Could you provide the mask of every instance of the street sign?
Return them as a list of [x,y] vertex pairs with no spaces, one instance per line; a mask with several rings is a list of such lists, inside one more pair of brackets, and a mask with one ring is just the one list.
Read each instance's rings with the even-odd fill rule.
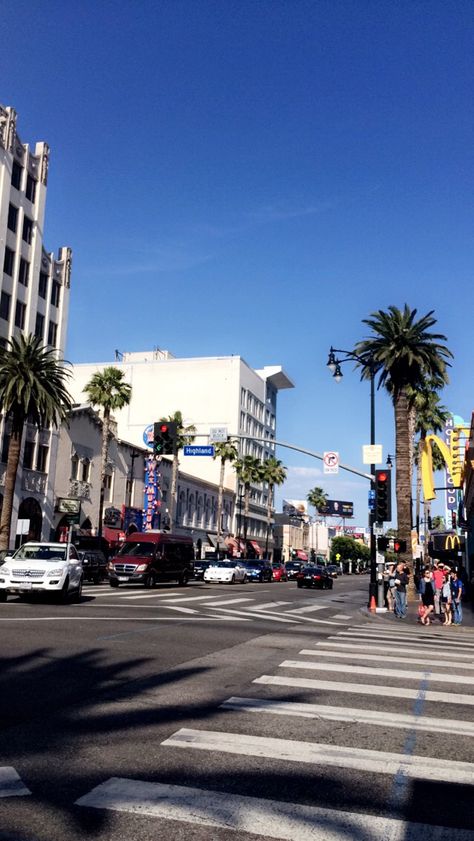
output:
[[323,468],[324,474],[337,474],[339,471],[339,453],[332,451],[328,451],[323,453]]
[[363,463],[369,465],[374,464],[381,464],[383,460],[383,450],[382,445],[378,444],[372,445],[363,445],[362,449],[363,451]]
[[384,531],[384,527],[380,524],[381,525],[374,524],[372,529],[375,536],[379,536],[383,535]]
[[228,437],[228,431],[227,427],[211,427],[209,431],[209,443],[214,443],[227,441]]
[[185,445],[182,453],[186,456],[209,456],[213,457],[215,451],[214,446],[196,445]]

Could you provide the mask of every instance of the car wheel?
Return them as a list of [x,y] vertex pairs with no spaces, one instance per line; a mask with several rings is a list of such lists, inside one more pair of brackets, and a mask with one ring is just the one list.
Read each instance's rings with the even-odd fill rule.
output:
[[231,585],[235,584],[235,575],[232,575],[232,577],[230,583]]
[[245,585],[248,581],[247,575],[245,574],[243,578],[243,582]]
[[7,601],[8,595],[7,591],[3,589],[1,590],[0,591],[0,603],[3,603]]
[[155,587],[156,583],[155,577],[153,573],[149,573],[146,577],[144,583],[145,588],[148,589],[152,589]]
[[68,592],[69,584],[69,579],[66,579],[62,588],[60,592],[59,593],[59,601],[63,604],[67,604],[69,600],[69,590]]
[[118,588],[119,586],[119,582],[113,579],[109,581],[110,586],[114,588]]
[[81,578],[77,588],[74,594],[73,599],[74,602],[78,603],[81,601],[82,595],[83,580],[81,576]]
[[184,572],[179,576],[178,581],[179,586],[186,586],[188,583],[188,573]]
[[332,591],[333,587],[333,581],[331,580],[329,584],[329,589],[331,589]]
[[297,582],[297,586],[298,588],[302,588],[303,586],[304,585],[300,582]]
[[100,574],[98,573],[94,575],[92,579],[93,583],[93,584],[97,585],[100,584],[101,578]]

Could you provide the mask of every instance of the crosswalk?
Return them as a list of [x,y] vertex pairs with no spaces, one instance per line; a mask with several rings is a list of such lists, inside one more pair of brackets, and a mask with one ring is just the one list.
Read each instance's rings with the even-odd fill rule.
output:
[[173,768],[170,780],[165,773],[152,781],[123,778],[108,778],[76,801],[79,807],[130,813],[157,821],[156,832],[163,820],[209,829],[198,838],[214,839],[214,830],[230,831],[237,841],[242,833],[269,839],[305,841],[474,841],[472,798],[474,791],[474,698],[473,694],[474,640],[470,634],[447,636],[443,630],[393,627],[380,621],[342,628],[309,646],[292,652],[273,671],[253,677],[244,695],[225,698],[204,720],[189,721],[163,739],[155,754]]

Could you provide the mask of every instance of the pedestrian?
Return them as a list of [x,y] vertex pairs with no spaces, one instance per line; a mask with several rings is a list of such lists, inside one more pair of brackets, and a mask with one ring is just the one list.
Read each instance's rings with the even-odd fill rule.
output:
[[444,581],[442,591],[441,601],[444,608],[444,625],[452,625],[452,611],[451,590],[450,573],[445,571],[444,577]]
[[420,620],[423,625],[430,625],[430,615],[434,610],[434,606],[435,586],[432,573],[428,566],[426,567],[423,576],[420,581],[419,586],[419,594],[424,610],[420,617]]
[[441,602],[441,593],[445,579],[444,570],[442,562],[437,560],[433,572],[434,594],[434,614],[438,615],[441,622],[442,621]]
[[394,611],[395,601],[395,585],[394,580],[395,564],[391,564],[388,568],[384,573],[384,575],[386,586],[386,590],[385,595],[388,609],[392,612]]
[[463,584],[456,570],[451,571],[451,594],[453,618],[453,625],[459,625],[462,623],[463,616],[462,605]]
[[405,566],[404,562],[399,562],[396,567],[394,578],[395,592],[395,615],[399,618],[406,619],[406,603],[407,599],[406,590],[409,578],[405,570]]

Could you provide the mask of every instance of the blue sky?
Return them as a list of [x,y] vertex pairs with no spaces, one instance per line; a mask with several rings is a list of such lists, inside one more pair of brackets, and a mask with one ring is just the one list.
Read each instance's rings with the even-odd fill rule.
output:
[[[16,108],[23,142],[47,141],[52,147],[45,240],[50,251],[67,244],[75,250],[67,357],[74,362],[112,360],[114,350],[141,350],[158,345],[180,356],[241,354],[253,367],[282,363],[297,387],[280,395],[279,437],[318,451],[338,449],[344,462],[361,467],[361,447],[369,437],[369,391],[347,365],[343,381],[336,386],[325,366],[330,344],[347,349],[367,334],[361,320],[376,309],[407,303],[424,313],[433,307],[456,359],[444,401],[454,412],[471,417],[471,330],[469,309],[473,258],[473,19],[471,2],[255,2],[81,0],[2,3],[1,101]],[[278,455],[290,469],[283,496],[300,497],[316,484],[324,486],[332,497],[356,501],[356,522],[366,522],[367,485],[351,476],[323,477],[319,463],[282,449]],[[377,438],[389,453],[394,451],[392,409],[385,395],[377,395]]]

